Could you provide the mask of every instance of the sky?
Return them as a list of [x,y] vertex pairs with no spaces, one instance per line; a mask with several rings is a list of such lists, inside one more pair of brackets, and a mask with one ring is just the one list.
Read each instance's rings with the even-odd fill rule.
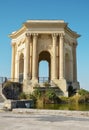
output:
[[57,20],[64,20],[67,24],[68,22],[68,27],[72,29],[74,31],[81,35],[81,36],[82,37],[78,38],[77,55],[77,66],[78,80],[80,83],[80,87],[85,89],[89,90],[89,0],[0,0],[0,77],[6,77],[4,76],[10,77],[11,73],[11,40],[8,35],[22,27],[22,25],[25,21],[34,19]]

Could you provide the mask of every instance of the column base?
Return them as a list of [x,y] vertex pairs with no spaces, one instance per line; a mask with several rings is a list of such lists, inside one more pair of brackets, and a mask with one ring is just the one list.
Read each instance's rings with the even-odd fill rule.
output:
[[38,83],[38,79],[34,77],[33,77],[31,81],[32,81],[32,84],[37,84]]
[[60,89],[63,93],[63,97],[64,96],[68,97],[68,90],[67,92],[68,88],[67,83],[65,79],[62,79],[58,80],[60,79],[56,79],[52,81],[60,88]]

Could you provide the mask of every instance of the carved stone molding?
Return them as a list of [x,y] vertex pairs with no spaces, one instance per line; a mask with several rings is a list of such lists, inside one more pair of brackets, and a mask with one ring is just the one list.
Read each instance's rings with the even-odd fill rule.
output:
[[34,33],[31,35],[35,38],[38,37],[38,33]]
[[54,33],[53,32],[52,37],[55,37],[55,39],[58,35],[58,33]]
[[65,34],[63,33],[59,33],[59,36],[62,38],[64,38]]
[[12,42],[11,45],[14,46],[15,46],[16,42]]
[[33,34],[29,33],[24,34],[27,36],[25,37],[29,37]]

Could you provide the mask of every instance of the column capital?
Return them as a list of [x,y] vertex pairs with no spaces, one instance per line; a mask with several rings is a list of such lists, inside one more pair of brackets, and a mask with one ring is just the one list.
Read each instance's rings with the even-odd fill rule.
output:
[[58,33],[54,33],[53,32],[52,37],[57,37],[58,35]]
[[29,42],[30,42],[31,38],[31,33],[27,33],[25,34],[26,38],[26,41]]
[[59,33],[60,38],[64,38],[64,35],[66,34],[62,33]]
[[15,46],[16,42],[12,42],[11,45],[14,46]]
[[74,44],[73,42],[73,47],[75,47],[76,48],[78,44],[76,41]]
[[26,33],[25,35],[26,37],[30,37],[31,35],[31,33]]
[[37,37],[38,35],[38,33],[33,33],[33,35],[32,33],[33,37]]

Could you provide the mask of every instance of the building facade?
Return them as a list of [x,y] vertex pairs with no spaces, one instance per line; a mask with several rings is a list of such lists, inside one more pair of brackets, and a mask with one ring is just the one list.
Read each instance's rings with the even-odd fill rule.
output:
[[79,83],[77,80],[77,64],[76,49],[78,44],[77,42],[77,38],[81,36],[80,35],[76,33],[69,28],[67,23],[66,23],[62,20],[27,20],[23,25],[21,29],[10,34],[10,38],[12,39],[11,46],[12,44],[12,59],[11,78],[16,81],[23,82],[23,91],[26,92],[32,92],[35,85],[35,84],[39,83],[40,78],[39,75],[39,65],[40,61],[45,60],[48,62],[49,68],[49,74],[48,78],[49,82],[51,82],[57,85],[62,91],[65,96],[69,95],[68,94],[68,85],[71,83],[74,89],[79,89]]

